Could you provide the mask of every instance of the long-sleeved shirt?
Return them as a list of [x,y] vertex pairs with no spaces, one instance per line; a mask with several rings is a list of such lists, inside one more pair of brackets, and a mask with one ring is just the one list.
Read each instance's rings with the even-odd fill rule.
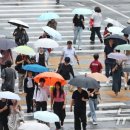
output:
[[34,92],[33,99],[37,102],[47,101],[46,102],[48,101],[49,92],[49,88],[48,87],[44,87],[36,86]]

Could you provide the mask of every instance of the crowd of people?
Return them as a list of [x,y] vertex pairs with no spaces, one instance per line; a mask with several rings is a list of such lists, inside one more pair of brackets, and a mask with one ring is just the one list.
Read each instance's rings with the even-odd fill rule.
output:
[[[5,50],[0,50],[1,54],[2,54],[2,58],[0,58],[1,70],[1,77],[3,81],[1,88],[2,91],[8,91],[15,92],[15,81],[18,75],[18,84],[19,92],[22,93],[24,92],[26,97],[27,113],[34,112],[34,108],[36,108],[36,111],[46,111],[47,109],[48,98],[52,99],[51,100],[51,110],[53,110],[55,114],[57,114],[61,122],[55,122],[56,130],[60,130],[64,124],[64,120],[66,116],[66,94],[63,87],[60,82],[56,82],[53,89],[50,92],[49,87],[45,86],[45,79],[40,77],[39,84],[35,83],[33,78],[38,74],[30,71],[25,71],[22,67],[23,65],[32,64],[38,64],[47,68],[48,64],[48,55],[52,50],[50,47],[49,49],[40,47],[36,56],[32,57],[22,54],[18,54],[15,60],[13,59],[12,53],[11,49]],[[130,65],[129,60],[125,61],[119,61],[112,59],[108,58],[108,54],[112,52],[116,52],[120,53],[119,50],[114,49],[117,44],[113,39],[109,39],[109,41],[104,40],[100,32],[102,20],[102,16],[100,7],[95,7],[94,12],[91,17],[89,22],[91,34],[90,39],[90,43],[93,44],[95,43],[95,35],[96,33],[100,41],[100,42],[105,44],[104,53],[105,57],[104,62],[105,60],[105,74],[108,79],[111,75],[113,80],[112,89],[117,96],[120,91],[121,87],[121,77],[124,76],[125,78],[124,83],[125,81],[125,90],[127,87],[128,78],[129,74],[127,73],[123,73],[122,67],[124,63],[127,67]],[[88,89],[86,90],[82,89],[82,86],[77,86],[77,88],[72,95],[72,99],[70,107],[71,112],[74,105],[74,126],[75,130],[81,130],[81,122],[82,124],[83,130],[86,130],[87,123],[86,114],[86,102],[89,101],[90,111],[87,117],[92,117],[93,124],[97,126],[97,121],[95,111],[97,109],[99,90],[93,89]],[[70,79],[75,77],[73,67],[75,63],[74,57],[79,65],[80,62],[75,50],[75,44],[78,37],[78,49],[82,49],[80,48],[82,37],[81,39],[81,34],[85,27],[85,20],[83,15],[76,14],[73,19],[74,29],[74,37],[73,41],[67,41],[67,46],[63,50],[59,63],[60,63],[58,67],[56,72],[63,76],[64,79],[68,82]],[[20,121],[24,121],[23,116],[23,112],[22,114],[21,108],[16,100],[0,99],[0,130],[17,130],[20,124]],[[15,39],[17,46],[26,45],[29,40],[29,38],[25,30],[22,26],[18,26],[14,31],[13,35]],[[102,74],[103,66],[99,59],[99,54],[94,54],[93,56],[94,60],[90,64],[89,68],[92,74],[93,73],[97,72]],[[111,32],[107,31],[109,27],[114,26],[112,23],[108,23],[105,29],[103,34],[104,38],[111,35]],[[57,22],[53,19],[46,24],[50,27],[56,30],[57,28]],[[53,38],[45,32],[38,38]],[[129,43],[128,34],[124,34],[124,38],[126,39],[126,43]],[[126,51],[126,55],[129,57],[130,51]],[[13,63],[15,61],[15,68],[11,67]],[[14,124],[11,123],[12,120],[14,120]],[[59,0],[56,1],[59,3]]]

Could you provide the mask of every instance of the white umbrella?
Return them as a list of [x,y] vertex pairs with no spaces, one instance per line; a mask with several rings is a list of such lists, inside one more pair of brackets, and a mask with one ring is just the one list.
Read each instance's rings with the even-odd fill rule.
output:
[[16,26],[23,26],[25,28],[29,28],[29,25],[26,23],[20,20],[16,19],[11,19],[7,22],[9,23]]
[[114,25],[115,26],[121,27],[124,28],[125,26],[121,24],[121,23],[116,20],[110,18],[106,18],[104,21],[108,23],[110,23]]
[[57,48],[59,45],[57,42],[51,39],[47,38],[43,38],[38,40],[34,43],[34,47],[37,48],[41,47],[44,48]]
[[19,130],[50,130],[50,128],[46,125],[41,123],[35,122],[31,123],[33,122],[26,122],[21,125],[20,126],[18,129]]
[[73,14],[86,15],[92,14],[94,12],[92,10],[85,8],[75,8],[72,12]]
[[41,28],[43,29],[43,30],[55,39],[60,40],[62,39],[62,36],[59,32],[48,26],[45,26]]
[[0,98],[11,99],[17,100],[21,100],[18,94],[16,94],[12,92],[6,91],[2,91],[4,92],[0,92]]
[[12,49],[12,51],[17,52],[15,53],[20,53],[26,55],[36,55],[36,53],[31,47],[24,45],[20,46],[18,46]]
[[109,27],[108,30],[110,32],[113,34],[117,34],[122,35],[124,34],[122,32],[123,28],[115,26],[111,26],[113,27]]
[[127,60],[128,59],[126,55],[122,53],[110,53],[109,55],[108,53],[108,58],[109,58],[117,60]]
[[50,123],[59,122],[59,117],[55,114],[53,112],[43,111],[38,111],[34,113],[34,118],[42,121]]

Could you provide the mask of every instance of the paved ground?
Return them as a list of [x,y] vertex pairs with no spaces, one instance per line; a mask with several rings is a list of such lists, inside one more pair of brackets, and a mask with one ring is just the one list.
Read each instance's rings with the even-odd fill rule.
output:
[[[12,38],[12,33],[15,27],[8,24],[7,21],[12,18],[17,18],[26,22],[30,25],[30,29],[27,30],[30,39],[30,43],[34,43],[37,39],[43,32],[41,28],[43,26],[47,23],[42,21],[37,21],[37,17],[42,13],[48,11],[54,11],[60,15],[60,19],[58,19],[58,31],[62,34],[63,38],[62,40],[57,42],[61,45],[59,48],[54,50],[51,55],[49,60],[50,64],[49,66],[50,70],[55,70],[57,67],[61,53],[62,48],[66,45],[66,40],[73,40],[73,27],[72,22],[73,14],[71,13],[74,8],[81,7],[85,7],[92,9],[96,6],[100,6],[102,9],[103,19],[109,17],[119,21],[123,25],[127,26],[127,20],[129,19],[130,13],[129,9],[130,1],[128,0],[89,0],[61,0],[61,5],[55,5],[55,0],[47,0],[45,1],[41,0],[37,1],[33,0],[23,0],[19,2],[15,0],[0,0],[0,34]],[[94,127],[91,123],[91,120],[88,120],[88,130],[93,130],[91,129],[100,130],[109,130],[107,129],[116,130],[130,130],[130,111],[129,107],[130,99],[130,91],[128,90],[126,91],[122,89],[120,94],[116,97],[112,91],[111,92],[111,87],[107,87],[106,86],[101,88],[101,94],[102,100],[99,106],[99,111],[97,111],[98,125]],[[80,61],[80,66],[76,65],[75,64],[74,69],[76,74],[83,74],[88,72],[88,68],[89,64],[92,60],[93,53],[100,53],[100,61],[104,64],[103,55],[103,51],[104,45],[99,43],[99,41],[96,37],[96,44],[92,46],[89,42],[90,31],[87,29],[90,16],[85,16],[85,24],[86,28],[83,32],[82,39],[82,44],[81,46],[83,50],[80,51],[76,50],[78,54]],[[69,112],[69,105],[67,107],[67,115],[65,123],[64,130],[73,130],[73,114]],[[33,115],[25,114],[26,120],[33,122]],[[24,99],[21,102],[23,108],[26,112],[24,94],[20,96]],[[67,99],[68,97],[68,105],[70,101],[71,95],[72,93],[68,92]],[[103,22],[101,31],[103,32],[105,25],[107,24]],[[53,123],[51,129],[54,130],[54,125]],[[14,58],[16,55],[14,53]],[[126,122],[124,121],[126,117]],[[17,81],[16,84],[17,87]],[[88,110],[89,112],[89,107]]]

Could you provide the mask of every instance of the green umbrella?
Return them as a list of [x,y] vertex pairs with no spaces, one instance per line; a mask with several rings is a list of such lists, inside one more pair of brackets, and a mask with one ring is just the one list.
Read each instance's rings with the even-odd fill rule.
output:
[[29,47],[25,45],[21,45],[23,46],[18,46],[13,49],[14,52],[19,53],[26,55],[36,55],[35,51],[30,47]]
[[119,45],[114,49],[117,50],[122,50],[122,51],[126,50],[130,50],[130,44],[121,44],[123,45]]

